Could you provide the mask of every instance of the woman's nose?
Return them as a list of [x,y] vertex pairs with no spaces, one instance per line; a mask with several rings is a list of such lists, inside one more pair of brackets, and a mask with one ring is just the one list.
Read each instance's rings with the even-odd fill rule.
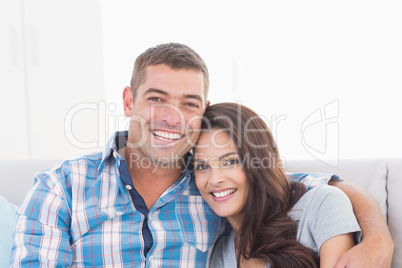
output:
[[227,178],[227,177],[224,171],[219,167],[213,167],[212,170],[211,175],[209,179],[209,183],[216,186],[224,182]]

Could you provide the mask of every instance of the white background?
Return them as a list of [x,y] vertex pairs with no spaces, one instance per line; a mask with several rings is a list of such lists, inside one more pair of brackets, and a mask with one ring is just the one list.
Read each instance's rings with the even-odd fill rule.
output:
[[[400,93],[402,86],[402,3],[398,1],[239,1],[117,1],[104,0],[91,2],[97,7],[78,23],[86,24],[98,19],[96,38],[101,40],[101,49],[95,70],[102,63],[103,73],[97,70],[100,99],[90,101],[97,109],[90,114],[77,114],[76,119],[81,115],[98,121],[97,128],[91,125],[87,135],[81,135],[82,139],[95,142],[91,148],[78,148],[77,143],[61,136],[49,137],[46,143],[56,145],[61,138],[67,140],[70,145],[61,149],[55,146],[41,153],[14,154],[12,158],[63,158],[74,157],[90,151],[102,150],[109,135],[116,129],[124,129],[127,122],[122,115],[121,98],[123,88],[129,84],[135,57],[150,46],[171,41],[184,43],[195,49],[205,60],[209,68],[211,81],[209,98],[212,103],[227,101],[240,102],[252,108],[266,118],[277,141],[283,158],[292,159],[316,158],[336,164],[326,159],[354,158],[401,157],[402,141]],[[14,129],[33,127],[16,119],[10,126]],[[69,80],[79,85],[81,77],[70,75]],[[79,104],[76,93],[75,98],[69,102],[70,107]],[[71,21],[75,18],[74,9],[69,9]],[[86,132],[84,123],[79,129],[71,131]],[[55,98],[50,92],[44,94],[49,98]],[[15,99],[7,105],[18,105]],[[36,148],[28,140],[28,148]],[[87,68],[88,75],[96,76],[90,73],[92,68]],[[8,159],[4,152],[0,157]],[[11,116],[2,113],[2,118]]]

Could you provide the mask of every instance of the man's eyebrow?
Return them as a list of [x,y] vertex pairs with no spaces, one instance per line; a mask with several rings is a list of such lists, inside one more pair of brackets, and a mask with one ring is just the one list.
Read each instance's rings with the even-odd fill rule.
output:
[[193,162],[196,162],[205,163],[205,161],[201,159],[193,159]]
[[195,99],[201,102],[202,104],[203,102],[203,100],[201,96],[200,95],[196,95],[186,94],[183,96],[186,98],[190,98]]
[[[144,92],[144,95],[152,93],[156,93],[168,96],[169,95],[168,92],[165,91],[160,89],[150,88]],[[203,100],[201,96],[200,95],[188,94],[184,94],[183,97],[186,98],[190,98],[195,99],[201,102],[203,102]]]
[[231,155],[238,155],[238,153],[236,152],[228,152],[230,153],[223,154],[223,155],[219,157],[219,161],[223,160],[222,159]]
[[167,95],[169,94],[165,91],[158,89],[152,88],[147,89],[144,93],[144,95],[151,93],[158,93],[163,95]]

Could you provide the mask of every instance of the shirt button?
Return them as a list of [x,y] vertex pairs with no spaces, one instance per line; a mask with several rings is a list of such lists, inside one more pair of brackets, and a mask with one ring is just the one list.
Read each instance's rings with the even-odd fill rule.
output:
[[127,190],[131,190],[133,188],[129,185],[127,185],[125,186]]
[[149,259],[149,261],[154,261],[152,260],[154,259],[152,255]]

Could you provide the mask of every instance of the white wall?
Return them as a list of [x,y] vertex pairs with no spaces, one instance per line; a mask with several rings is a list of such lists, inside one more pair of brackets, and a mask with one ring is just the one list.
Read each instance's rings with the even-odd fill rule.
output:
[[[249,106],[266,118],[276,138],[283,157],[291,159],[298,158],[318,158],[336,166],[336,162],[327,159],[349,158],[400,157],[402,129],[399,118],[402,112],[397,92],[402,89],[402,15],[402,4],[398,1],[309,1],[215,1],[145,1],[121,0],[115,1],[101,0],[99,8],[87,13],[86,20],[79,21],[85,25],[91,24],[100,31],[94,35],[89,32],[84,36],[96,52],[90,50],[91,46],[86,46],[93,60],[99,55],[98,61],[91,63],[98,68],[86,68],[85,74],[98,83],[102,93],[89,97],[86,87],[72,98],[77,105],[86,100],[88,117],[99,119],[96,126],[82,126],[78,129],[81,140],[90,142],[85,150],[64,136],[65,149],[48,148],[45,153],[38,150],[38,144],[30,141],[30,153],[16,154],[21,158],[29,157],[33,158],[68,157],[93,150],[101,150],[113,130],[126,128],[127,122],[122,114],[121,96],[123,88],[129,84],[134,60],[136,56],[150,46],[171,41],[184,43],[194,48],[205,60],[209,67],[211,78],[210,100],[214,103],[224,101],[237,101]],[[50,117],[45,112],[38,122],[5,119],[3,111],[2,121],[12,125],[12,129],[23,129],[30,125],[45,124]],[[55,144],[61,139],[47,134],[46,141]],[[69,18],[76,18],[79,11],[69,8]],[[81,78],[75,73],[69,79],[78,85]],[[65,74],[71,74],[74,68],[74,64],[66,66]],[[9,146],[5,141],[6,133],[1,131],[2,146]],[[49,101],[58,101],[49,91],[46,95]],[[57,8],[57,4],[45,7],[48,13]],[[65,131],[64,126],[54,123],[58,131]],[[80,121],[85,122],[86,115],[82,112]],[[28,107],[23,103],[20,112]],[[10,158],[4,152],[1,158]]]
[[1,121],[0,144],[1,148],[0,159],[49,158],[72,158],[92,151],[98,147],[98,109],[84,104],[88,103],[92,104],[104,99],[102,48],[102,38],[100,3],[95,0],[73,0],[69,1],[37,0],[26,1],[18,0],[0,0],[0,45],[1,51],[0,107]]
[[[171,41],[182,42],[194,48],[207,62],[211,75],[210,100],[214,103],[224,101],[237,101],[249,106],[266,118],[276,138],[283,157],[291,159],[298,158],[317,158],[335,166],[337,162],[328,159],[349,158],[400,157],[402,129],[399,118],[402,113],[402,107],[398,98],[402,85],[401,75],[402,71],[402,3],[398,1],[304,1],[234,1],[151,1],[120,1],[120,7],[108,1],[103,1],[104,24],[113,25],[119,30],[115,48],[111,45],[105,53],[105,66],[121,66],[115,76],[105,71],[107,81],[106,91],[112,101],[121,99],[122,80],[128,85],[132,64],[134,57],[150,46]],[[117,31],[108,31],[104,36],[115,35]]]

